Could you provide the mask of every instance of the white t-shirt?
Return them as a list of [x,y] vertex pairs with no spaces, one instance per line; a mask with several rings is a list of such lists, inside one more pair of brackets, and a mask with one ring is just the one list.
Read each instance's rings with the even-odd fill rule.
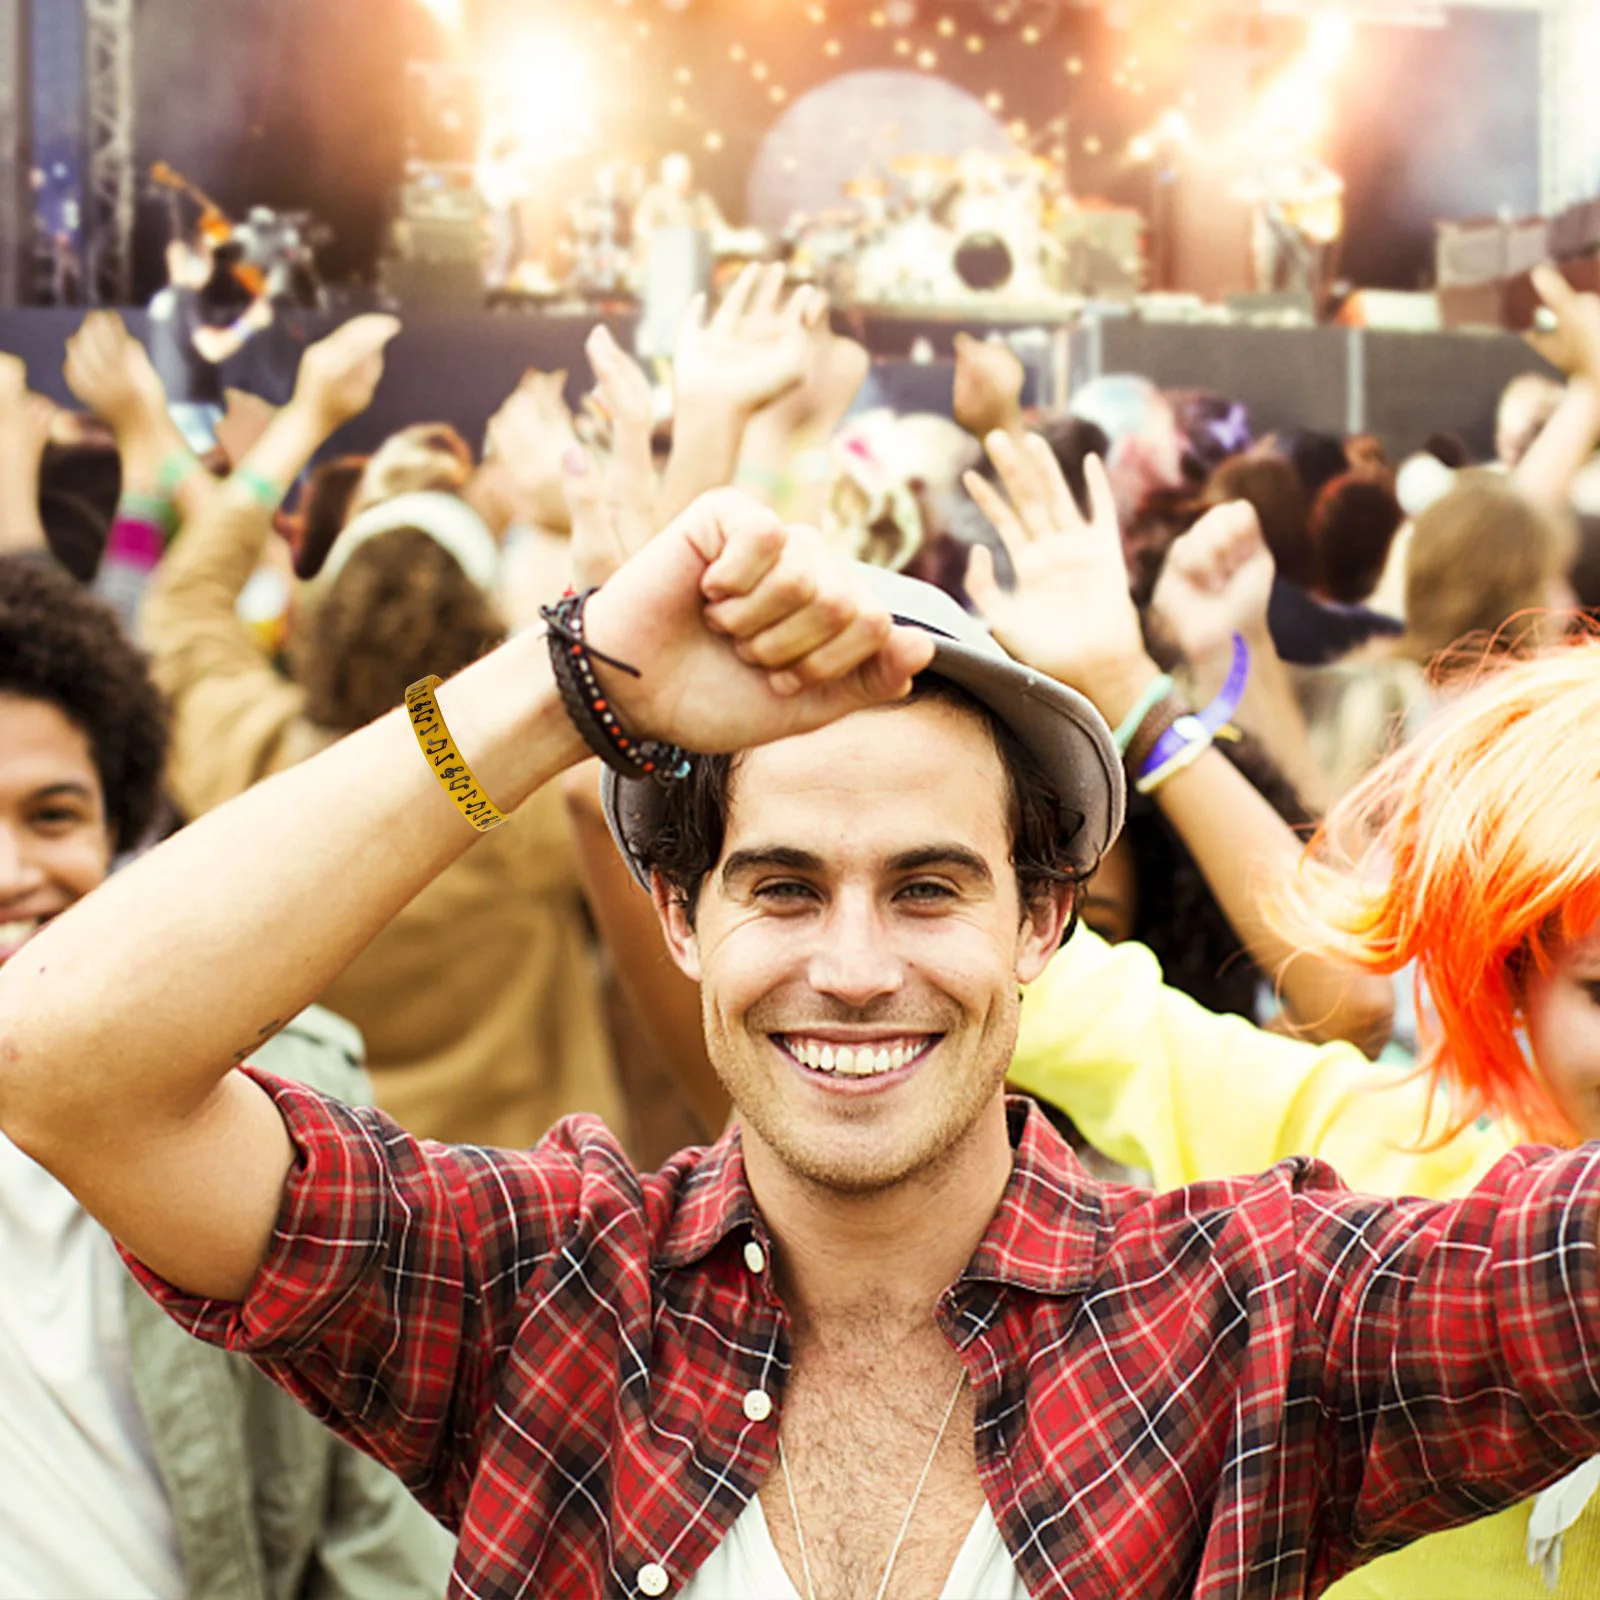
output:
[[110,1238],[57,1181],[0,1135],[0,1594],[7,1600],[60,1600],[64,1596],[116,1596],[120,1600],[182,1600],[187,1588],[172,1512],[132,1390],[123,1304],[127,1275]]
[[[751,1498],[723,1541],[680,1592],[682,1600],[803,1600],[788,1576],[771,1538],[758,1495]],[[940,1600],[1030,1600],[1002,1539],[990,1508],[986,1504],[979,1512],[941,1589]]]

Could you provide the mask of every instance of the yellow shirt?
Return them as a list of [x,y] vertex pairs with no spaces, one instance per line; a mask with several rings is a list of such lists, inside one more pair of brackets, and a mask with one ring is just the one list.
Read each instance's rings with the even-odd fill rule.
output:
[[[1151,952],[1136,943],[1111,947],[1081,927],[1024,997],[1019,1040],[1009,1079],[1023,1090],[1062,1108],[1095,1146],[1119,1161],[1150,1171],[1158,1189],[1261,1170],[1292,1154],[1312,1154],[1330,1163],[1355,1191],[1443,1198],[1467,1192],[1512,1146],[1498,1128],[1472,1127],[1437,1149],[1411,1148],[1444,1126],[1424,1084],[1341,1043],[1317,1047],[1261,1031],[1239,1018],[1214,1015],[1164,983]],[[1592,1501],[1564,1537],[1559,1584],[1550,1590],[1525,1552],[1530,1502],[1466,1526],[1427,1538],[1358,1569],[1326,1592],[1334,1600],[1591,1600],[1600,1595],[1600,1506]]]

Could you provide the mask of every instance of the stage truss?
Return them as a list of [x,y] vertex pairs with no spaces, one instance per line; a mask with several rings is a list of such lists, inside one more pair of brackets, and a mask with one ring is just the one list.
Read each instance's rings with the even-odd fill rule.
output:
[[87,130],[88,134],[87,197],[88,283],[92,300],[101,304],[126,304],[131,292],[132,242],[135,206],[133,48],[133,0],[84,0],[86,43]]

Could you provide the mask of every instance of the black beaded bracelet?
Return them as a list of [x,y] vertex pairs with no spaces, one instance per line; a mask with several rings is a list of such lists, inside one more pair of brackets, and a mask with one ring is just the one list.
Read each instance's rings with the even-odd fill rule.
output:
[[546,624],[553,672],[567,714],[591,750],[617,772],[631,779],[650,777],[664,785],[683,780],[692,771],[692,756],[680,747],[653,740],[637,740],[623,730],[594,672],[593,661],[597,659],[633,677],[642,676],[637,668],[592,648],[584,637],[584,608],[594,589],[579,594],[570,592],[553,606],[541,607],[540,614]]

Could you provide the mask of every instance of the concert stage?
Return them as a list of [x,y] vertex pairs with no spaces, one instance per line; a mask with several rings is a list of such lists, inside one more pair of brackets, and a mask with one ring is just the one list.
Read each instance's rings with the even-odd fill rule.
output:
[[[1075,387],[1102,372],[1139,371],[1165,387],[1212,388],[1248,405],[1255,432],[1296,425],[1339,433],[1373,431],[1398,459],[1438,431],[1455,431],[1482,458],[1492,453],[1494,411],[1499,393],[1511,375],[1543,365],[1516,336],[1493,332],[1416,333],[1156,321],[1120,314],[1042,323],[1029,314],[907,310],[841,312],[837,326],[864,341],[876,359],[864,400],[909,409],[949,412],[954,332],[1020,337],[1033,371],[1028,397],[1059,403],[1062,377]],[[334,441],[334,450],[368,450],[395,428],[424,419],[448,420],[473,441],[526,367],[569,370],[569,397],[575,401],[587,382],[582,342],[600,314],[588,310],[531,313],[419,313],[406,316],[372,409]],[[61,377],[62,345],[82,314],[66,309],[0,312],[0,347],[24,356],[33,387],[70,404]],[[605,318],[625,347],[632,337],[631,316]],[[307,315],[303,334],[313,339],[338,318]],[[129,325],[141,333],[143,314],[132,312]],[[913,349],[933,360],[912,361]]]

